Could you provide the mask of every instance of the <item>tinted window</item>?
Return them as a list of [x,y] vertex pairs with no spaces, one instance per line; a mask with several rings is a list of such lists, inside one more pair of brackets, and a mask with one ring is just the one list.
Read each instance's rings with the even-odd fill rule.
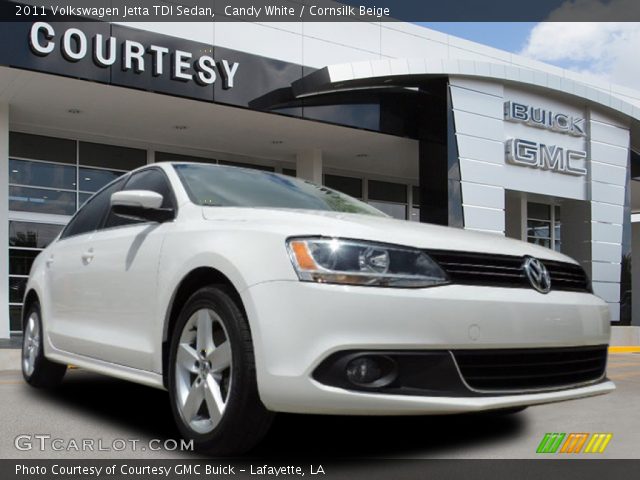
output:
[[383,181],[369,180],[369,189],[368,198],[371,200],[376,200],[389,202],[406,203],[407,201],[407,185]]
[[183,155],[164,152],[155,152],[155,163],[166,162],[187,162],[210,163],[217,163],[216,159]]
[[14,247],[44,248],[50,244],[62,229],[62,226],[56,225],[28,222],[11,221],[9,224],[9,246]]
[[123,190],[149,190],[161,194],[163,198],[162,208],[169,208],[173,207],[173,195],[167,179],[164,173],[156,167],[151,169],[148,169],[132,174],[130,178],[127,182]]
[[66,191],[34,188],[17,186],[9,186],[9,210],[44,213],[62,215],[72,215],[76,210],[76,196],[74,192]]
[[421,205],[420,200],[420,188],[417,186],[412,186],[412,197],[413,205],[415,206],[419,206]]
[[9,277],[9,303],[20,303],[23,301],[25,290],[26,285],[28,278],[13,277]]
[[100,167],[123,170],[132,170],[146,164],[147,160],[145,150],[118,146],[86,142],[79,142],[79,165]]
[[284,208],[318,210],[358,213],[384,216],[381,212],[360,201],[323,186],[299,179],[273,173],[237,168],[209,165],[179,164],[174,166],[194,203],[204,206],[227,206]]
[[221,165],[233,166],[237,167],[253,169],[273,172],[275,170],[273,167],[256,164],[254,164],[239,162],[220,160],[218,163]]
[[76,142],[73,140],[69,140],[15,132],[10,132],[9,151],[11,156],[43,160],[71,164],[76,164]]
[[84,192],[96,192],[109,183],[124,174],[124,172],[104,170],[102,169],[92,169],[84,167],[80,167],[79,172],[79,176],[80,190]]
[[[132,174],[122,190],[149,190],[161,194],[163,198],[162,208],[175,208],[172,191],[168,181],[164,173],[157,168],[151,168]],[[105,228],[136,223],[141,223],[138,221],[118,216],[111,212],[105,224]]]
[[9,274],[14,275],[29,275],[31,266],[34,260],[41,251],[37,250],[9,249]]
[[112,194],[120,189],[125,179],[117,181],[100,192],[90,199],[77,213],[67,226],[61,236],[62,239],[70,236],[91,232],[97,229],[105,215],[110,208],[110,199]]
[[336,175],[324,174],[324,184],[329,187],[356,198],[362,198],[362,180],[358,178],[341,176]]
[[9,183],[21,185],[34,186],[75,190],[76,186],[76,170],[74,166],[63,165],[48,163],[13,159],[9,159]]

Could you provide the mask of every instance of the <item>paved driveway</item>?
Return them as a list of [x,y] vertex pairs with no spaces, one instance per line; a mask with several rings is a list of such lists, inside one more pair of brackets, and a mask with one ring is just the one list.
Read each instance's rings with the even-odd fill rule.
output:
[[[536,407],[508,418],[483,415],[465,415],[441,417],[336,417],[279,415],[269,435],[254,454],[263,457],[288,457],[325,458],[331,456],[358,456],[418,458],[533,458],[538,444],[546,432],[610,432],[614,436],[602,458],[640,458],[640,354],[618,354],[610,356],[609,375],[619,387],[614,393],[594,398]],[[25,385],[18,371],[0,371],[0,426],[0,458],[162,458],[193,457],[194,453],[173,451],[174,442],[168,441],[168,450],[149,450],[161,446],[166,439],[180,439],[172,421],[166,392],[100,376],[81,370],[70,370],[61,388],[53,391],[39,391]],[[16,450],[13,439],[20,435],[42,434],[51,436],[43,441],[51,447],[51,439],[59,439],[57,446],[63,451]],[[76,452],[74,442],[80,449],[82,439],[93,442],[94,451]],[[40,443],[36,438],[30,437],[35,448]],[[108,450],[98,451],[99,442]],[[117,451],[125,442],[124,451]],[[136,450],[131,443],[137,439]],[[152,438],[160,441],[148,443]]]

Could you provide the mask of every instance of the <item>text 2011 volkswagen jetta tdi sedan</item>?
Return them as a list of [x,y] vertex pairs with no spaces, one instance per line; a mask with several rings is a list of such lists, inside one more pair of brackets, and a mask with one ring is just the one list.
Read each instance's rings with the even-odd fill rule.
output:
[[114,181],[92,197],[76,214],[58,238],[35,259],[27,286],[24,310],[23,373],[33,387],[53,386],[61,381],[68,364],[168,390],[175,419],[183,435],[203,449],[220,454],[238,453],[253,446],[267,430],[274,412],[377,415],[382,414],[441,414],[487,410],[514,411],[526,406],[602,394],[615,388],[605,377],[609,324],[608,305],[592,294],[586,273],[574,260],[550,250],[498,236],[391,219],[370,206],[328,188],[277,174],[205,164],[167,163],[144,167]]

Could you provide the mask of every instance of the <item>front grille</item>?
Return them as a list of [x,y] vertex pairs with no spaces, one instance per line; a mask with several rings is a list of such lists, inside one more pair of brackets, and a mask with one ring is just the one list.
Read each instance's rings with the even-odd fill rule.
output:
[[[481,253],[435,250],[424,251],[433,258],[445,271],[453,283],[471,285],[525,288],[532,288],[523,270],[524,257]],[[563,262],[547,260],[541,260],[550,273],[552,290],[590,292],[590,282],[584,270],[579,265]]]
[[473,389],[483,391],[517,391],[547,389],[558,389],[598,380],[604,376],[607,354],[607,345],[601,346],[534,349],[486,350],[461,350],[452,352],[465,382]]

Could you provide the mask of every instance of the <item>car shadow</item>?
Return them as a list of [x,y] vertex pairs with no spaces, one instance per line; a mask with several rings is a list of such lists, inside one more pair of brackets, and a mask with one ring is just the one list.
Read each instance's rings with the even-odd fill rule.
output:
[[[246,456],[265,458],[301,458],[408,457],[437,456],[480,444],[506,441],[524,431],[527,421],[527,412],[518,415],[502,416],[485,414],[434,416],[338,416],[278,414],[269,432],[262,442]],[[165,391],[83,371],[71,371],[60,387],[50,390],[30,390],[45,400],[120,427],[129,432],[136,431],[143,437],[163,439],[178,439],[180,435],[173,421],[168,395]]]

